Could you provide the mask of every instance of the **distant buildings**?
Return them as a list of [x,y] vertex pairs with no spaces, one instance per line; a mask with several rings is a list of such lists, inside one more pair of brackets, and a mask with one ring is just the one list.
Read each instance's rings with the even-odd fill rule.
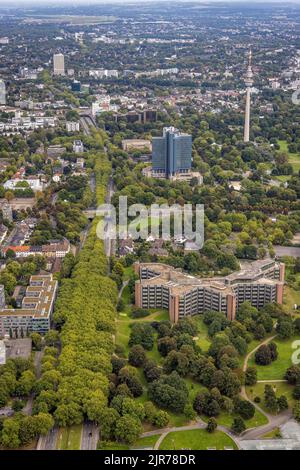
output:
[[0,224],[0,245],[3,242],[6,236],[8,231],[8,226],[7,228],[4,224]]
[[0,80],[0,105],[6,105],[6,86],[4,81],[2,80]]
[[81,90],[81,82],[76,80],[74,80],[71,85],[71,87],[72,91],[76,92],[80,92]]
[[190,275],[165,264],[157,263],[135,263],[135,271],[141,279],[135,283],[135,305],[142,308],[165,308],[169,310],[170,320],[175,323],[180,319],[209,311],[223,312],[229,320],[234,320],[239,307],[243,302],[248,301],[257,308],[261,308],[268,303],[276,302],[282,305],[283,299],[285,265],[269,259],[261,260],[242,266],[241,270],[222,278],[201,279]]
[[91,112],[92,110],[92,115],[95,116],[103,112],[112,110],[111,109],[110,106],[110,96],[108,95],[104,95],[98,97],[97,101],[93,102]]
[[3,218],[4,219],[9,220],[7,221],[12,222],[13,221],[12,208],[8,201],[5,199],[0,201],[0,210],[2,210]]
[[5,364],[6,362],[6,348],[5,344],[3,340],[0,340],[0,366]]
[[104,69],[96,69],[94,70],[89,70],[89,76],[93,78],[99,79],[108,78],[118,78],[119,74],[118,70],[113,70],[115,69],[110,70]]
[[84,148],[83,143],[81,140],[75,140],[73,143],[73,152],[78,153],[82,153],[84,152]]
[[140,139],[126,139],[122,140],[122,148],[123,150],[128,152],[138,150],[146,150],[150,151],[152,150],[152,146],[150,140]]
[[15,337],[19,337],[26,336],[32,332],[37,332],[44,334],[49,331],[53,309],[57,291],[57,281],[53,279],[52,273],[49,275],[33,275],[30,279],[30,284],[27,288],[23,299],[21,308],[9,309],[2,308],[0,311],[0,337],[10,336]]
[[5,293],[4,286],[2,285],[0,285],[0,309],[3,309],[5,306]]
[[129,111],[128,113],[124,114],[115,114],[114,117],[115,121],[118,122],[124,119],[129,123],[139,122],[143,123],[150,122],[156,122],[157,118],[157,111],[155,110],[145,110],[143,111]]
[[51,241],[47,244],[39,246],[21,244],[17,245],[13,245],[11,244],[1,247],[1,254],[5,257],[8,250],[12,250],[15,254],[16,258],[26,258],[30,256],[35,256],[37,255],[44,256],[47,258],[65,258],[66,254],[70,252],[70,243],[65,237],[62,241],[58,240]]
[[66,128],[67,132],[78,132],[80,129],[80,123],[75,121],[67,121],[66,124]]
[[43,191],[45,184],[42,182],[40,177],[36,176],[32,176],[30,177],[13,177],[13,178],[6,181],[3,185],[3,187],[7,190],[25,190],[29,188],[30,188],[35,192],[39,191]]
[[56,75],[65,75],[65,66],[64,55],[60,53],[58,54],[54,54],[53,57],[53,74]]

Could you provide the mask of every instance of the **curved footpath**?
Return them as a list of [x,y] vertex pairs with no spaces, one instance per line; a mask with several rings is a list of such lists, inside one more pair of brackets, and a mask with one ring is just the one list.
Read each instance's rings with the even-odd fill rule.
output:
[[[176,432],[193,430],[198,429],[206,429],[207,423],[198,418],[196,423],[184,426],[179,427],[175,427],[163,428],[158,430],[150,431],[143,433],[141,437],[147,437],[155,435],[160,435],[154,446],[154,450],[158,450],[162,442],[167,435],[172,432]],[[229,430],[223,426],[218,425],[217,430],[221,431],[228,435],[235,443],[240,450],[239,438]]]
[[[286,410],[277,415],[272,415],[266,412],[248,397],[245,385],[243,385],[241,391],[241,396],[246,400],[253,404],[257,410],[267,418],[268,422],[267,424],[254,428],[249,429],[243,432],[240,436],[236,436],[231,430],[224,426],[218,425],[217,430],[221,431],[228,435],[235,443],[239,450],[241,447],[240,442],[244,440],[251,440],[260,438],[261,436],[270,432],[289,421],[292,416],[291,410]],[[198,418],[196,423],[180,427],[168,427],[143,433],[141,437],[147,437],[156,435],[160,435],[154,446],[154,450],[158,450],[162,442],[167,435],[172,432],[185,431],[197,429],[206,429],[207,423]],[[261,346],[267,344],[274,339],[278,335],[274,335],[261,343],[248,353],[243,364],[243,372],[245,372],[247,368],[249,359],[256,351]],[[286,382],[283,380],[270,380],[268,381],[259,381],[262,382],[268,383],[279,382]]]
[[[292,410],[286,410],[277,415],[271,415],[265,411],[248,397],[245,385],[243,385],[241,391],[241,396],[248,401],[254,405],[257,410],[261,413],[268,419],[268,423],[265,425],[250,429],[243,432],[240,437],[241,440],[248,440],[257,439],[263,435],[268,433],[272,431],[278,427],[286,423],[292,416]],[[260,346],[265,345],[272,341],[277,335],[274,335],[261,343],[248,353],[245,359],[243,366],[243,372],[245,372],[247,368],[250,357],[258,350]],[[283,380],[271,380],[267,381],[258,381],[262,383],[286,382]]]

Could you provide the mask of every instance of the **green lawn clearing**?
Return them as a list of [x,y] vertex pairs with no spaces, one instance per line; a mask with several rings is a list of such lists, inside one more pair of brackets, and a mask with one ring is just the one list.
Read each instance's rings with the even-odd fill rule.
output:
[[300,169],[300,154],[298,153],[291,153],[288,148],[288,143],[285,141],[279,140],[278,142],[281,151],[288,154],[288,160],[291,165],[292,165],[294,173],[298,173]]
[[[256,408],[254,417],[248,420],[245,420],[245,424],[247,429],[249,429],[267,424],[268,422],[267,418],[260,412],[259,412]],[[228,412],[222,412],[216,419],[218,424],[226,427],[230,429],[232,425],[234,418],[238,416],[237,415],[226,413]],[[205,416],[201,416],[202,420],[207,422],[209,418]]]
[[132,447],[133,449],[138,448],[143,448],[147,447],[148,448],[154,448],[154,446],[159,437],[159,436],[157,433],[156,435],[143,437],[137,440]]
[[215,448],[218,450],[224,450],[225,447],[230,447],[234,449],[238,449],[236,445],[232,439],[221,431],[216,431],[210,435],[206,430],[200,429],[195,430],[172,432],[167,435],[162,442],[159,448],[161,450],[180,450],[184,449],[197,450],[207,450],[210,448]]
[[[285,395],[288,401],[290,409],[294,407],[295,400],[292,395],[294,387],[285,382],[268,382],[268,385],[271,385],[273,387],[277,397],[279,398],[280,396]],[[246,387],[247,396],[253,401],[256,396],[260,397],[261,401],[258,405],[266,412],[271,413],[265,406],[264,399],[264,392],[266,383],[258,383],[255,385]]]
[[80,450],[81,445],[82,425],[73,425],[73,426],[61,428],[59,430],[57,442],[57,449],[60,450]]
[[300,339],[299,335],[287,340],[281,340],[275,337],[274,342],[276,343],[278,352],[278,358],[268,366],[264,366],[255,364],[254,353],[250,358],[248,362],[248,366],[252,366],[256,367],[257,371],[257,376],[258,380],[279,380],[284,379],[285,372],[292,364],[292,355],[294,351],[292,348],[292,344],[295,340]]

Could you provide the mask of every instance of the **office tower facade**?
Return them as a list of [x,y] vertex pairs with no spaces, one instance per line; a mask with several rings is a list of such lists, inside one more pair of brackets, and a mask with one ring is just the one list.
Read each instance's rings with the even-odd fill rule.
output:
[[71,87],[72,91],[79,92],[81,91],[81,82],[76,80],[74,80],[71,85]]
[[4,81],[2,80],[0,80],[0,105],[6,105],[6,86]]
[[173,127],[164,128],[162,137],[154,137],[152,143],[152,168],[154,173],[162,173],[167,178],[171,178],[179,173],[186,173],[190,171],[192,164],[192,138],[190,135],[181,133]]
[[54,75],[65,75],[65,66],[64,55],[60,53],[58,54],[54,54],[53,57],[53,71]]
[[250,111],[251,105],[251,88],[253,85],[252,59],[252,52],[250,49],[249,56],[247,72],[244,79],[246,87],[246,104],[245,115],[244,136],[244,141],[245,143],[249,142],[250,138],[250,117],[251,109]]

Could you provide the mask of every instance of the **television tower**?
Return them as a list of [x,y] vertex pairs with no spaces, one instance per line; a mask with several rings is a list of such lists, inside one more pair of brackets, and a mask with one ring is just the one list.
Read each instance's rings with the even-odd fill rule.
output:
[[249,54],[247,71],[244,79],[246,87],[246,103],[245,116],[244,137],[244,143],[249,142],[250,136],[250,118],[251,96],[251,89],[253,85],[252,59],[252,52],[250,48]]

